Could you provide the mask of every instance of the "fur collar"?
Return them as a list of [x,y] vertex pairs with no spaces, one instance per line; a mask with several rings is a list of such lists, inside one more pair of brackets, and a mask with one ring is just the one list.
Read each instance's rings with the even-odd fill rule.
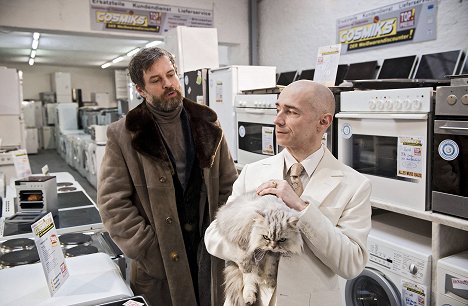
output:
[[[201,168],[207,168],[212,166],[215,155],[220,145],[223,133],[219,124],[216,113],[208,107],[196,103],[184,98],[183,103],[189,119],[189,123],[192,133],[198,160]],[[132,136],[132,147],[140,153],[149,155],[158,160],[169,162],[169,161],[159,129],[157,128],[151,113],[144,101],[139,105],[128,113],[126,117],[126,127],[130,132]]]

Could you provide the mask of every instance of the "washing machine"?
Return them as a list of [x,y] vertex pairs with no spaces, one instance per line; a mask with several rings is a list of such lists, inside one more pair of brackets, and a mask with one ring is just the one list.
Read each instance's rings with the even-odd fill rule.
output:
[[86,177],[88,181],[93,187],[97,189],[97,181],[96,160],[96,143],[93,141],[89,142],[88,141],[87,149],[85,153],[86,154],[87,170]]
[[88,137],[82,139],[80,143],[80,155],[81,153],[80,173],[83,177],[87,179],[88,175],[89,167],[89,163],[88,158],[89,160],[88,149],[89,145],[92,141],[91,136],[90,134],[88,139]]
[[80,134],[78,135],[74,135],[73,144],[73,150],[74,154],[73,159],[74,168],[84,177],[86,177],[86,157],[84,153],[86,142],[91,140],[91,135],[87,134]]
[[67,153],[67,151],[71,150],[71,145],[69,142],[68,137],[69,135],[80,134],[84,134],[83,130],[66,130],[58,131],[56,128],[56,135],[57,135],[56,139],[58,140],[57,144],[57,148],[56,148],[60,156],[66,161],[67,161],[67,154],[68,154],[72,154],[69,152]]
[[447,257],[438,260],[437,265],[437,286],[436,305],[451,306],[464,306],[468,305],[468,250],[463,252]]
[[354,279],[346,281],[345,292],[346,306],[368,305],[385,306],[399,306],[406,305],[429,306],[431,293],[431,272],[432,262],[431,239],[431,226],[430,222],[392,213],[386,213],[373,217],[371,230],[368,237],[369,261],[362,273]]
[[100,187],[99,186],[99,180],[101,165],[104,155],[106,146],[105,144],[101,144],[97,143],[96,146],[95,156],[96,170],[97,184],[96,188]]
[[83,134],[80,133],[76,134],[70,134],[65,136],[65,160],[66,162],[71,168],[76,169],[74,160],[77,153],[76,148],[77,137]]

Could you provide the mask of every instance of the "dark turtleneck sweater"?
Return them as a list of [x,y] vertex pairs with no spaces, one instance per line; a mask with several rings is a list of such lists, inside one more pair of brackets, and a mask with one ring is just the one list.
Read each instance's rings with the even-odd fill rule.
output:
[[186,189],[185,182],[186,184],[186,151],[181,119],[180,117],[183,107],[182,103],[174,110],[167,112],[158,110],[151,104],[147,102],[148,107],[157,122],[163,138],[171,153],[175,163],[177,175],[184,190]]

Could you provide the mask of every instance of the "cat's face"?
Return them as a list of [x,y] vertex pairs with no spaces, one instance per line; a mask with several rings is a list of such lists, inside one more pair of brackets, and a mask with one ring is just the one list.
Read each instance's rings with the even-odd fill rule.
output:
[[266,210],[268,211],[258,212],[260,214],[255,219],[250,238],[249,249],[251,250],[258,249],[280,253],[290,253],[299,254],[302,250],[303,244],[300,232],[297,226],[298,218],[287,213],[287,212],[280,210]]

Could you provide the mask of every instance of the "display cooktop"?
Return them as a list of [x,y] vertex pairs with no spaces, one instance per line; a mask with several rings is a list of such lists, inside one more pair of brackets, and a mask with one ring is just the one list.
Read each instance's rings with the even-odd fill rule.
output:
[[[113,259],[123,256],[123,254],[117,246],[112,240],[107,232],[73,232],[59,235],[60,244],[65,257],[73,257],[101,252],[107,254]],[[0,242],[0,269],[8,268],[28,264],[39,262],[39,257],[33,238],[12,238],[4,237],[7,239]]]

